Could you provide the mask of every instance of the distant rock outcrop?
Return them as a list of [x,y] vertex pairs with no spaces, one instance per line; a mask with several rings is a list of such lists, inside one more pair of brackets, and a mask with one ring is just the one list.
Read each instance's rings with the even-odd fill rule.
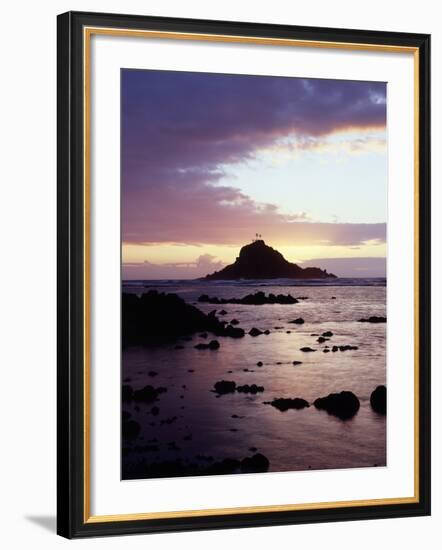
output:
[[336,276],[318,268],[314,267],[302,268],[296,264],[287,261],[280,252],[265,244],[264,240],[256,240],[250,244],[243,246],[240,251],[239,255],[233,264],[227,266],[221,270],[208,275],[204,278],[210,280],[260,279],[290,278],[297,279],[313,279],[336,278]]

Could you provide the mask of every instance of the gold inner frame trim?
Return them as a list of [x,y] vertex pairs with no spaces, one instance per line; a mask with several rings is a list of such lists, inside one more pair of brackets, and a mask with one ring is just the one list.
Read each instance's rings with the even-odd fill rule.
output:
[[[83,501],[84,523],[103,523],[108,522],[186,518],[208,516],[329,509],[352,507],[406,504],[419,503],[419,208],[419,51],[417,47],[356,43],[253,37],[196,33],[189,33],[96,27],[83,27],[83,61],[84,139],[84,318],[84,376],[83,380],[84,396],[84,496]],[[90,430],[90,402],[91,398],[90,381],[90,333],[91,329],[90,314],[90,184],[91,151],[90,132],[90,114],[91,104],[90,81],[91,77],[90,50],[91,36],[101,35],[159,39],[190,40],[207,42],[244,43],[260,45],[331,49],[356,50],[398,53],[412,53],[414,65],[414,345],[414,496],[405,497],[328,502],[275,505],[141,513],[132,513],[109,515],[91,515]]]

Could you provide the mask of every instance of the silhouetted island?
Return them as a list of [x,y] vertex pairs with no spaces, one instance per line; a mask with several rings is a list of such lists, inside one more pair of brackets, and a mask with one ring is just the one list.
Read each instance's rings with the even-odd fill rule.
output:
[[269,246],[265,244],[264,240],[254,240],[256,241],[242,247],[238,256],[233,264],[227,266],[221,270],[207,275],[204,279],[211,280],[259,279],[291,278],[296,279],[313,279],[336,278],[336,276],[316,267],[312,267],[302,268],[296,264],[287,261],[281,253]]

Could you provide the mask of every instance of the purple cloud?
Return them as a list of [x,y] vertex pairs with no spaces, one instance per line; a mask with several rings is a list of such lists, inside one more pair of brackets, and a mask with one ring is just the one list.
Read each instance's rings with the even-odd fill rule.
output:
[[293,224],[296,218],[284,216],[272,205],[257,204],[236,188],[217,184],[223,175],[222,166],[251,158],[257,149],[271,145],[277,139],[294,133],[304,139],[323,136],[347,128],[384,127],[386,114],[385,101],[385,83],[229,75],[159,71],[123,70],[121,82],[122,94],[122,219],[123,241],[134,243],[164,242],[237,244],[248,240],[250,231],[258,228],[272,239],[311,234],[313,240],[329,240],[341,244],[356,244],[372,238],[385,239],[385,227],[367,227],[363,224],[345,236],[349,226],[331,227],[338,224]]
[[202,254],[194,262],[157,264],[148,261],[140,262],[128,262],[123,264],[123,280],[144,279],[148,280],[173,279],[193,279],[205,276],[207,274],[219,270],[225,266],[224,262],[217,261],[213,255],[207,254]]

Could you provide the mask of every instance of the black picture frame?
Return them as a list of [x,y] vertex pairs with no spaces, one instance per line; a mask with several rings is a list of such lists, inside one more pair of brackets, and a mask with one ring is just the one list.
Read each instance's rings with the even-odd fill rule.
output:
[[[58,373],[57,421],[58,439],[57,530],[59,535],[67,538],[260,526],[429,515],[430,508],[430,35],[417,34],[216,21],[77,12],[69,12],[58,16],[57,63],[58,169],[58,226],[58,284],[57,288],[58,318]],[[418,241],[418,301],[419,368],[418,373],[419,400],[418,415],[419,442],[418,497],[415,502],[329,508],[167,518],[100,521],[89,521],[85,491],[85,401],[88,397],[84,381],[85,270],[89,267],[85,264],[84,121],[84,31],[85,27],[110,27],[114,29],[133,29],[187,33],[196,33],[323,42],[393,46],[414,48],[419,63],[418,82],[419,91],[417,140],[419,148]]]

